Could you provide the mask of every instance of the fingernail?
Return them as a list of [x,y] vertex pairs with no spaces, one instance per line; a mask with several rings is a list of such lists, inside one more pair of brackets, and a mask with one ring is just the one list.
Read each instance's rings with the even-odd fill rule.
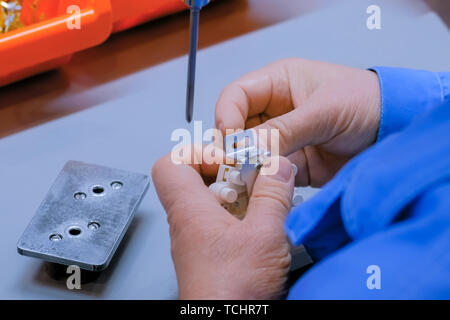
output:
[[[269,163],[268,163],[260,170],[264,173],[269,177],[283,182],[287,182],[290,180],[293,170],[291,162],[288,159],[281,157],[277,158],[272,158]],[[275,168],[278,167],[278,169],[274,174],[273,171],[277,169]]]

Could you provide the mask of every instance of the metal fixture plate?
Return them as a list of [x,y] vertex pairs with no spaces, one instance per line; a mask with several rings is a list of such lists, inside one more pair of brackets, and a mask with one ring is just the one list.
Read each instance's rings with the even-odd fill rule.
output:
[[62,170],[18,242],[17,249],[20,254],[66,265],[77,265],[81,268],[92,271],[100,271],[106,268],[109,264],[132,219],[136,209],[139,205],[149,186],[149,176],[75,161],[68,161]]

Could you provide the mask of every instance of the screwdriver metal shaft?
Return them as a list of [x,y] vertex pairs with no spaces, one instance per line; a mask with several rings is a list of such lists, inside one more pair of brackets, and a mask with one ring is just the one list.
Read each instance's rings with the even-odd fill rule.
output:
[[195,85],[196,61],[197,52],[198,44],[198,34],[199,24],[200,8],[192,6],[190,10],[190,47],[189,51],[188,74],[187,82],[186,105],[186,119],[189,124],[192,120],[193,114],[194,99]]

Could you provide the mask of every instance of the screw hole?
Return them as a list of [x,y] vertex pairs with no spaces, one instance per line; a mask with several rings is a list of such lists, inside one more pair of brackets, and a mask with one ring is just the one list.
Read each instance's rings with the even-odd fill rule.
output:
[[62,239],[62,235],[58,234],[51,234],[49,237],[50,240],[56,242],[61,241]]
[[77,192],[76,194],[75,192],[74,198],[77,200],[82,200],[86,198],[88,196],[85,193],[81,192]]
[[94,222],[90,222],[88,225],[88,228],[91,230],[96,230],[100,228],[100,224],[98,222],[92,221]]
[[123,183],[119,181],[115,181],[111,183],[111,185],[112,189],[117,190],[122,188],[123,184]]
[[104,193],[105,189],[101,186],[95,186],[92,188],[92,192],[96,195],[102,195]]
[[77,236],[81,234],[81,229],[77,227],[71,227],[69,230],[69,234],[73,236]]

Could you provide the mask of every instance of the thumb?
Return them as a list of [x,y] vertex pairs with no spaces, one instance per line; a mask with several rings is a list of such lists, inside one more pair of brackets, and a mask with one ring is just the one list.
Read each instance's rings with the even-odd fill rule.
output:
[[294,176],[292,164],[287,158],[281,157],[272,157],[269,163],[262,167],[254,185],[252,193],[249,202],[246,219],[251,220],[259,220],[250,222],[261,225],[261,223],[266,224],[271,227],[278,227],[283,224],[285,217],[290,210],[294,186]]

